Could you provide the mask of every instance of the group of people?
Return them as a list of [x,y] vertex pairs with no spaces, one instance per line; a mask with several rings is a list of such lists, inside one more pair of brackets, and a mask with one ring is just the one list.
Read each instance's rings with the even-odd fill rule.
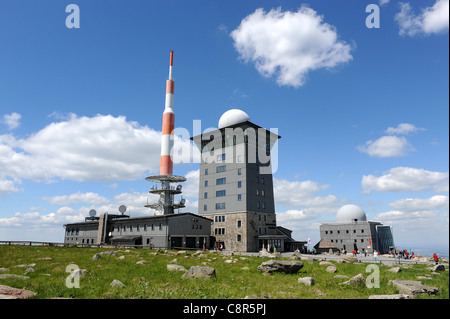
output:
[[414,257],[414,252],[409,252],[405,249],[403,250],[399,250],[397,253],[398,257],[399,255],[400,260],[401,258],[406,259],[413,259]]

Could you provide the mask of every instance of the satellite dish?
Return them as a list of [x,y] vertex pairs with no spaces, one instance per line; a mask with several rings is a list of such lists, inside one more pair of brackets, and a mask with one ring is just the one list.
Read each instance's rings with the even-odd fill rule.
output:
[[183,205],[185,204],[185,199],[184,198],[180,200],[180,204]]
[[124,214],[126,212],[127,208],[125,205],[121,205],[118,210],[119,210],[120,213]]
[[91,209],[89,212],[89,216],[92,217],[94,217],[96,214],[97,213],[95,209]]

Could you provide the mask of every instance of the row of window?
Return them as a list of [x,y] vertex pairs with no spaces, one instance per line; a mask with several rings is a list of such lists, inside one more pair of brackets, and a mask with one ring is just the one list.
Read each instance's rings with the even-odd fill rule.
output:
[[[226,209],[226,203],[224,202],[220,202],[222,203],[216,203],[215,206],[215,210],[222,210]],[[256,204],[256,208],[259,209],[265,209],[266,207],[265,202],[261,202],[257,201]],[[203,207],[203,211],[207,211],[208,209],[208,208],[207,204],[204,204]],[[240,194],[238,194],[237,200],[240,201],[242,200],[242,195]]]
[[[331,239],[330,241],[333,243],[343,243],[343,240],[341,239],[334,239],[336,240]],[[365,241],[370,243],[369,239],[360,239],[360,242],[362,243],[366,242]],[[357,239],[354,239],[354,243],[357,243]]]
[[[226,190],[220,190],[216,191],[216,197],[221,197],[226,196]],[[261,189],[256,189],[256,195],[264,197],[265,195],[265,191],[264,189],[260,190]],[[240,194],[238,194],[238,201],[241,201],[242,199],[242,195]],[[208,192],[204,192],[204,198],[207,199],[208,197]]]
[[[111,232],[118,231],[119,233],[122,229],[122,231],[127,231],[127,227],[129,232],[133,232],[133,231],[135,227],[138,232],[141,230],[141,225],[128,225],[130,226],[124,225],[120,225],[116,226],[113,226],[111,230]],[[162,230],[164,224],[160,223],[158,225],[152,224],[150,226],[151,231],[154,231],[157,226],[158,230]],[[143,231],[148,231],[148,227],[149,228],[147,224],[142,225]]]
[[[331,230],[329,231],[325,231],[325,234],[333,234],[333,231]],[[346,234],[349,234],[349,230],[345,230]],[[361,229],[361,233],[364,233],[364,229]],[[340,234],[340,230],[337,230],[337,234]],[[355,235],[357,231],[355,230],[353,230],[353,232]]]

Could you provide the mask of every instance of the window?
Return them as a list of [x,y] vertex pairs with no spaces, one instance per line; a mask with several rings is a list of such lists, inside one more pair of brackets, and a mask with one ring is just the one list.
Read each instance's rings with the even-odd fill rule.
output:
[[265,191],[263,190],[261,190],[261,196],[265,196]]
[[147,224],[144,224],[144,231],[147,231]]
[[264,179],[265,178],[261,177],[260,182],[262,184],[264,184]]
[[260,207],[260,202],[258,200],[257,205],[258,210]]
[[207,211],[207,204],[204,204],[203,210],[206,211]]
[[225,209],[225,203],[216,203],[216,210]]
[[216,185],[221,185],[226,183],[226,178],[224,177],[225,178],[220,178],[216,179]]
[[216,173],[218,173],[225,172],[226,170],[226,165],[221,165],[223,166],[217,166],[216,169]]
[[241,162],[239,163],[243,162],[243,155],[238,155],[237,158],[237,162]]
[[225,160],[225,153],[217,155],[217,162],[221,162],[221,161]]
[[265,206],[265,202],[262,202],[262,208],[265,209],[266,207]]
[[241,228],[242,226],[242,222],[243,221],[239,220],[237,222],[237,228]]
[[364,233],[364,229],[363,230],[362,228],[361,233]]
[[208,187],[208,182],[206,179],[204,182],[204,186],[207,187]]
[[260,177],[256,176],[256,183],[259,183],[259,178]]
[[136,229],[139,233],[140,229],[140,225],[137,225],[136,228]]
[[130,232],[133,232],[133,226],[131,225],[129,226]]
[[204,197],[205,199],[208,198],[208,193],[206,192],[204,192]]
[[219,197],[226,196],[226,190],[218,190],[220,191],[216,191],[216,197]]
[[208,169],[205,169],[205,175],[208,175]]
[[163,230],[162,229],[163,224],[161,222],[159,225],[159,230]]
[[238,188],[241,188],[242,186],[242,181],[238,181]]
[[238,194],[238,201],[241,201],[242,199],[242,194]]
[[242,169],[240,168],[238,168],[238,175],[242,175]]
[[259,189],[256,189],[256,195],[259,196],[260,194]]
[[241,240],[241,236],[239,233],[237,236],[237,241],[240,242]]
[[151,225],[151,230],[154,231],[154,224]]
[[225,228],[215,228],[215,235],[225,235]]

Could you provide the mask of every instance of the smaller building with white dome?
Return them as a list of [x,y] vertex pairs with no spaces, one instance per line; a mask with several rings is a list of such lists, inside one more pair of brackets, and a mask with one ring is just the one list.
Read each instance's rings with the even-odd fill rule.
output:
[[336,217],[336,222],[332,223],[324,223],[320,225],[320,233],[321,241],[325,239],[336,246],[335,250],[342,252],[350,252],[354,251],[358,253],[373,253],[374,249],[382,254],[390,253],[388,252],[393,249],[394,245],[392,230],[391,226],[384,225],[379,222],[371,221],[367,221],[367,215],[361,207],[352,204],[342,206],[337,212]]

